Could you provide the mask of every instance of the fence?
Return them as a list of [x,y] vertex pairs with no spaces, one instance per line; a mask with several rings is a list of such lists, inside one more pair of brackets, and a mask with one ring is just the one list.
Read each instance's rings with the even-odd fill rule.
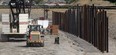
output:
[[78,37],[79,37],[87,41],[92,44],[102,52],[108,52],[108,19],[106,15],[107,15],[106,11],[103,9],[101,9],[93,5],[91,6],[86,5],[82,6],[78,6],[78,5],[75,7],[70,8],[65,12],[54,12],[53,10],[53,17],[52,15],[53,19],[52,20],[53,24],[58,25],[59,25],[61,31],[62,30],[66,32],[68,32],[77,36]]

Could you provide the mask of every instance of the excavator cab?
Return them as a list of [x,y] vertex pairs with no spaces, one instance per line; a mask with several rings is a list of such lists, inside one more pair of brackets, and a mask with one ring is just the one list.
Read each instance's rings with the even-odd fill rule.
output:
[[26,45],[29,46],[34,46],[43,47],[44,45],[44,37],[42,33],[43,31],[43,26],[41,25],[28,25],[28,29],[29,29],[28,33],[29,33],[27,37],[27,40]]

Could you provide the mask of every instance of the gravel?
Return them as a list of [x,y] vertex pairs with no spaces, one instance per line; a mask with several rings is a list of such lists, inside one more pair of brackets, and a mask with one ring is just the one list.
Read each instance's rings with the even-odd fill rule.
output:
[[2,26],[0,21],[0,36],[1,38],[1,33],[2,29],[1,31]]
[[43,47],[26,47],[26,41],[16,41],[4,42],[0,42],[0,55],[77,55],[79,51],[79,54],[83,54],[84,53],[80,50],[82,49],[79,49],[79,46],[73,45],[73,42],[69,39],[66,37],[66,35],[59,34],[60,40],[60,44],[58,45],[59,44],[54,44],[54,40],[57,35],[46,35],[45,38],[45,46]]
[[80,50],[86,52],[91,53],[95,53],[93,52],[98,53],[102,53],[100,51],[91,44],[84,40],[78,37],[68,33],[65,33],[69,39],[73,40],[73,41],[76,45],[81,47]]
[[87,5],[92,5],[93,4],[97,6],[114,6],[115,4],[108,2],[110,1],[98,0],[91,0],[93,1],[87,0],[80,0],[76,2],[74,2],[70,5],[78,5],[76,4],[82,5],[89,4]]
[[[78,38],[75,36],[68,33],[65,33],[61,31],[59,32],[60,34],[59,33],[60,41],[60,45],[54,44],[54,41],[55,35],[47,35],[45,38],[45,47],[26,47],[25,44],[26,46],[26,41],[9,42],[0,42],[0,55],[66,55],[64,54],[69,55],[116,55],[116,50],[115,52],[116,48],[116,41],[115,37],[116,39],[116,33],[115,35],[116,31],[116,17],[115,19],[116,15],[116,10],[111,10],[113,11],[107,10],[108,11],[107,14],[108,12],[109,22],[109,53],[104,53],[98,52],[100,51],[93,46],[87,42],[79,38]],[[1,33],[1,21],[0,23],[0,35]]]

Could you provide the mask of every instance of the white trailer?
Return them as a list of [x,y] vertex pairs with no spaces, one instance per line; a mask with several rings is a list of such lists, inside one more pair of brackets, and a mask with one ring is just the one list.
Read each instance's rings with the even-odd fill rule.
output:
[[26,29],[28,25],[28,14],[19,14],[19,29],[18,27],[19,31],[18,33],[17,30],[11,27],[11,25],[12,19],[11,19],[9,14],[2,14],[2,30],[1,37],[2,35],[1,39],[4,41],[9,40],[10,37],[15,38],[17,38],[24,37],[24,36],[26,33]]
[[37,22],[38,25],[42,25],[45,30],[49,25],[49,20],[38,20],[38,24]]

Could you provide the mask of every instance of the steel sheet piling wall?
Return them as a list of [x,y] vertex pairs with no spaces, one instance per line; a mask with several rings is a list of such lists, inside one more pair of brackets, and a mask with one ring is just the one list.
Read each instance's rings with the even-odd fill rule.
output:
[[107,15],[105,10],[98,8],[95,6],[94,5],[90,6],[87,5],[81,6],[76,5],[78,6],[74,7],[73,7],[68,10],[67,11],[63,13],[64,12],[53,12],[53,21],[52,19],[53,24],[59,25],[61,30],[64,30],[62,31],[68,32],[77,36],[78,37],[79,37],[87,41],[92,44],[102,52],[108,52],[108,19],[106,15]]

